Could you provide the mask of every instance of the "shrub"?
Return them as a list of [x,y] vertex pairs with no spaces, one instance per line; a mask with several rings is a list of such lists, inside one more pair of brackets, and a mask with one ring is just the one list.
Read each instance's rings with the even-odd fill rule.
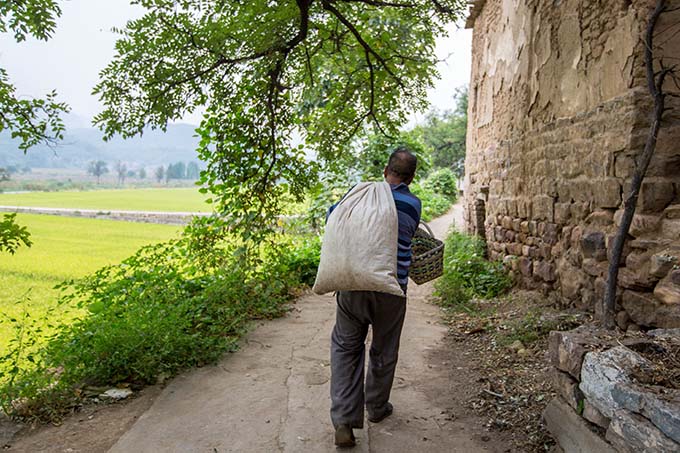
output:
[[434,218],[444,214],[451,208],[451,201],[444,195],[436,193],[431,190],[426,188],[419,184],[413,183],[410,186],[410,191],[421,200],[422,206],[421,220],[427,222]]
[[436,291],[443,305],[465,304],[473,297],[491,298],[499,295],[509,289],[511,285],[511,280],[503,266],[500,262],[493,262],[485,259],[485,247],[483,242],[478,238],[452,231],[448,236],[445,242],[444,273],[435,284]]
[[284,245],[278,248],[278,259],[277,264],[279,267],[277,270],[278,274],[288,276],[289,284],[294,287],[301,286],[311,286],[314,284],[320,259],[321,241],[319,235],[306,235],[286,238]]
[[448,198],[451,202],[455,202],[458,190],[457,187],[457,181],[453,172],[447,168],[439,168],[428,175],[428,176],[422,184],[423,187],[437,194],[443,195]]
[[9,414],[52,419],[58,416],[79,387],[113,385],[123,382],[142,385],[155,382],[159,375],[171,375],[184,368],[216,361],[223,353],[234,349],[249,320],[277,317],[284,312],[292,288],[313,281],[318,263],[319,238],[287,238],[263,248],[250,249],[230,238],[227,227],[217,219],[198,219],[186,229],[183,238],[145,247],[119,264],[106,267],[77,282],[64,282],[60,305],[79,307],[86,313],[70,324],[62,326],[57,333],[32,360],[11,369],[9,378],[0,381],[0,405]]

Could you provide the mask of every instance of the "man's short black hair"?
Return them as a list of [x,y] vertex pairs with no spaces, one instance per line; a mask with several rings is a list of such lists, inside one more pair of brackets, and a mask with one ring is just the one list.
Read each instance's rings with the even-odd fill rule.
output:
[[391,154],[387,165],[388,171],[398,177],[403,181],[408,181],[414,177],[417,165],[417,157],[405,146],[398,146]]

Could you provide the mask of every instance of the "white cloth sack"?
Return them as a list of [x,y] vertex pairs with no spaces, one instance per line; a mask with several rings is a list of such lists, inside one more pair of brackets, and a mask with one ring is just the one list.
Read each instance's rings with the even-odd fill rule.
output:
[[313,291],[318,294],[323,294],[333,291],[376,291],[401,296],[405,295],[397,280],[397,262],[398,220],[396,208],[389,184],[385,182],[365,182],[357,185],[344,197],[329,216],[322,243],[320,262]]

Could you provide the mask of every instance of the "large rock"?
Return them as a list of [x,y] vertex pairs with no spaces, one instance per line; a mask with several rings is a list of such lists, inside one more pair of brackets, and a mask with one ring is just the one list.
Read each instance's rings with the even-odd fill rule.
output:
[[618,283],[621,287],[637,291],[643,291],[650,290],[655,287],[655,283],[659,280],[649,274],[649,264],[640,268],[619,268]]
[[601,347],[603,343],[595,334],[594,331],[586,326],[582,326],[571,331],[551,331],[549,337],[549,353],[551,362],[557,369],[568,373],[575,379],[580,379],[582,363],[587,352],[592,351]]
[[648,419],[667,436],[676,442],[680,442],[680,391],[669,389],[663,389],[663,394],[654,392],[634,384],[621,383],[614,386],[611,393],[614,400],[619,406],[629,411],[642,415]]
[[[657,231],[661,225],[661,218],[657,215],[653,215],[635,214],[634,216],[629,230],[629,234],[636,238],[643,235]],[[614,216],[614,218],[617,228],[620,224],[623,213],[623,210],[617,210]]]
[[535,261],[533,267],[533,274],[538,277],[547,282],[554,282],[557,278],[554,265],[546,261]]
[[664,340],[672,340],[674,339],[680,341],[680,328],[676,328],[672,329],[656,329],[648,331],[647,334],[652,337]]
[[567,405],[558,399],[556,399],[549,403],[544,411],[543,416],[547,428],[565,453],[615,453],[615,450],[604,440],[597,434],[591,430],[587,423],[572,409]]
[[614,412],[620,408],[610,393],[616,384],[632,382],[630,376],[634,369],[651,369],[651,363],[635,352],[623,346],[618,346],[602,352],[590,352],[585,355],[581,372],[581,379],[580,388],[587,400],[605,416],[611,418]]
[[606,430],[610,423],[610,419],[605,416],[594,406],[587,400],[584,399],[583,408],[583,417],[587,420],[596,425],[597,425]]
[[638,200],[638,207],[641,212],[649,213],[654,212],[661,212],[674,200],[674,190],[672,181],[668,180],[657,180],[649,178],[651,179],[643,181]]
[[680,261],[680,249],[672,248],[668,248],[651,256],[650,263],[650,274],[659,278],[664,278]]
[[680,327],[680,305],[675,304],[671,305],[662,303],[651,293],[646,293],[627,290],[623,292],[622,300],[622,304],[625,309],[634,323],[642,326],[662,328],[673,328]]
[[669,275],[659,282],[654,289],[654,296],[660,301],[664,304],[669,305],[680,305],[680,284],[675,284],[671,275]]
[[672,238],[680,238],[680,219],[663,219],[662,224],[662,233],[665,237]]
[[563,398],[574,410],[578,410],[584,399],[583,394],[579,388],[579,382],[569,374],[555,369],[553,369],[553,381],[557,394]]
[[584,258],[593,258],[599,261],[603,261],[607,259],[607,252],[605,242],[605,235],[601,232],[594,232],[584,235],[581,239],[581,248]]
[[612,443],[620,453],[667,453],[680,451],[680,445],[666,436],[650,422],[643,417],[622,409],[614,412],[612,419],[606,434],[606,439]]

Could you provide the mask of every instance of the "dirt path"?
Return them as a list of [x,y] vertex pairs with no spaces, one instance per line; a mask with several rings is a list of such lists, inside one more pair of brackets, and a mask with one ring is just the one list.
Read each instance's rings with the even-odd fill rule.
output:
[[[113,453],[148,452],[334,452],[329,414],[329,338],[334,323],[335,305],[333,297],[309,295],[300,299],[287,317],[263,323],[249,333],[238,353],[228,355],[217,365],[190,371],[175,378],[158,396],[150,407],[109,450]],[[476,384],[464,361],[473,359],[461,354],[459,363],[450,363],[452,355],[445,344],[446,329],[440,322],[439,308],[425,302],[432,292],[431,285],[416,286],[411,284],[407,315],[401,343],[400,358],[391,400],[395,406],[395,414],[379,424],[366,423],[364,430],[354,430],[359,442],[355,452],[501,452],[507,449],[506,441],[484,431],[482,421],[466,412],[461,403]],[[443,237],[453,221],[453,212],[432,222],[431,226],[438,237]],[[86,451],[61,443],[58,449],[42,451]],[[29,451],[16,444],[10,451]]]

